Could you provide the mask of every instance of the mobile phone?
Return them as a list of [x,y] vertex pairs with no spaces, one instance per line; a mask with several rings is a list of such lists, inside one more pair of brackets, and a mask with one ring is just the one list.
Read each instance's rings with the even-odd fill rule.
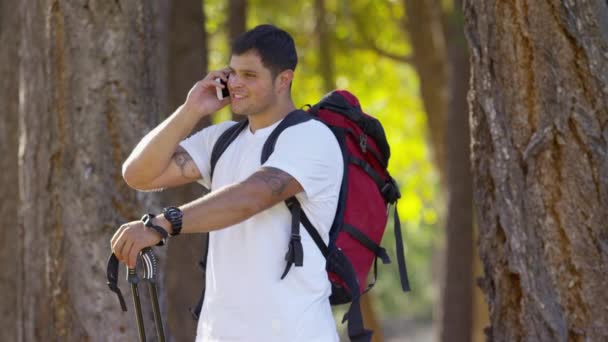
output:
[[218,100],[222,100],[225,98],[230,96],[229,91],[227,86],[227,82],[226,82],[220,78],[216,78],[215,81],[219,82],[224,85],[224,88],[216,87],[216,92]]

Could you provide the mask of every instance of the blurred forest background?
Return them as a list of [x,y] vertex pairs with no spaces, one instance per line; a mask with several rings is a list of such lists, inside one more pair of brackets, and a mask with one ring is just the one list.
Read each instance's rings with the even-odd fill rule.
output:
[[[605,275],[608,270],[608,210],[607,115],[608,77],[608,3],[601,1],[582,1],[576,6],[565,0],[531,4],[526,1],[401,0],[305,0],[280,3],[272,0],[44,1],[0,0],[0,95],[1,215],[4,228],[0,232],[0,340],[5,341],[119,341],[136,339],[136,325],[132,309],[124,314],[104,282],[110,237],[121,224],[166,206],[184,203],[204,194],[199,186],[188,186],[156,193],[137,193],[121,181],[121,164],[141,137],[183,102],[189,88],[209,71],[225,67],[229,59],[229,42],[240,33],[261,23],[272,23],[293,34],[299,57],[293,91],[296,106],[315,103],[331,89],[346,88],[358,96],[365,111],[383,122],[391,147],[390,172],[400,185],[402,195],[398,208],[402,223],[412,292],[401,293],[396,265],[379,265],[379,281],[364,298],[365,324],[375,330],[374,341],[601,340],[608,337],[608,307]],[[155,248],[161,263],[161,304],[170,341],[192,341],[196,326],[187,309],[195,304],[204,283],[197,264],[205,245],[205,236],[175,238],[166,249]],[[394,254],[394,235],[390,226],[382,244]],[[155,336],[151,312],[145,312],[147,336]],[[213,123],[228,119],[231,115],[226,109],[212,117]],[[127,282],[119,283],[131,304]],[[196,129],[212,123],[205,120]]]

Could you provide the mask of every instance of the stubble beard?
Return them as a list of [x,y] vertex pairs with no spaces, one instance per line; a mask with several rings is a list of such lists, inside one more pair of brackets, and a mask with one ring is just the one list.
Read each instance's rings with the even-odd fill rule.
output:
[[237,115],[248,116],[255,116],[265,112],[277,101],[271,101],[271,95],[264,98],[264,103],[259,105],[260,106],[255,106],[255,104],[249,104],[245,106],[238,111],[234,109],[234,107],[231,108],[233,113]]

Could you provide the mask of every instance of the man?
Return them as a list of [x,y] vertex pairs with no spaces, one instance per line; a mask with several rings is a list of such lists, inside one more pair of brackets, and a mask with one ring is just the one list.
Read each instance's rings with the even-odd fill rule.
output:
[[[287,128],[278,138],[274,152],[264,164],[260,165],[261,150],[268,135],[295,107],[291,97],[291,86],[297,61],[294,43],[289,34],[271,25],[261,25],[243,34],[233,44],[229,68],[211,72],[191,89],[184,104],[143,138],[123,165],[123,178],[133,188],[146,191],[198,181],[212,190],[210,194],[173,210],[170,215],[159,214],[150,221],[173,235],[180,224],[175,218],[181,215],[181,233],[211,232],[206,273],[206,292],[197,332],[197,341],[338,341],[337,334],[328,299],[331,289],[325,268],[325,259],[307,233],[302,233],[302,244],[305,257],[302,267],[292,267],[286,278],[280,279],[285,267],[285,255],[290,241],[291,215],[283,201],[295,195],[307,215],[327,244],[329,231],[335,215],[343,171],[341,151],[331,131],[320,122],[312,120]],[[210,157],[212,149],[219,136],[234,123],[226,122],[209,127],[185,139],[197,121],[229,104],[234,113],[247,116],[249,125],[223,153],[210,178]],[[134,268],[137,254],[143,247],[155,245],[162,239],[157,227],[148,227],[138,220],[121,226],[112,239],[112,251],[122,261]],[[216,96],[217,78],[226,81],[231,97],[219,101]]]

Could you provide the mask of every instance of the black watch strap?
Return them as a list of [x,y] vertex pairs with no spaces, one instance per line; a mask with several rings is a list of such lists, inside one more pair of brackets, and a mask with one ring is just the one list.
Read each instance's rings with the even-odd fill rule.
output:
[[149,213],[142,216],[141,220],[145,226],[154,230],[160,234],[161,236],[161,240],[157,245],[157,246],[161,246],[165,245],[168,234],[166,230],[160,226],[156,225],[152,223],[152,219],[156,217],[155,215]]
[[182,229],[182,219],[183,215],[181,210],[176,207],[168,207],[163,209],[163,214],[166,219],[170,222],[172,229],[171,236],[179,235]]

